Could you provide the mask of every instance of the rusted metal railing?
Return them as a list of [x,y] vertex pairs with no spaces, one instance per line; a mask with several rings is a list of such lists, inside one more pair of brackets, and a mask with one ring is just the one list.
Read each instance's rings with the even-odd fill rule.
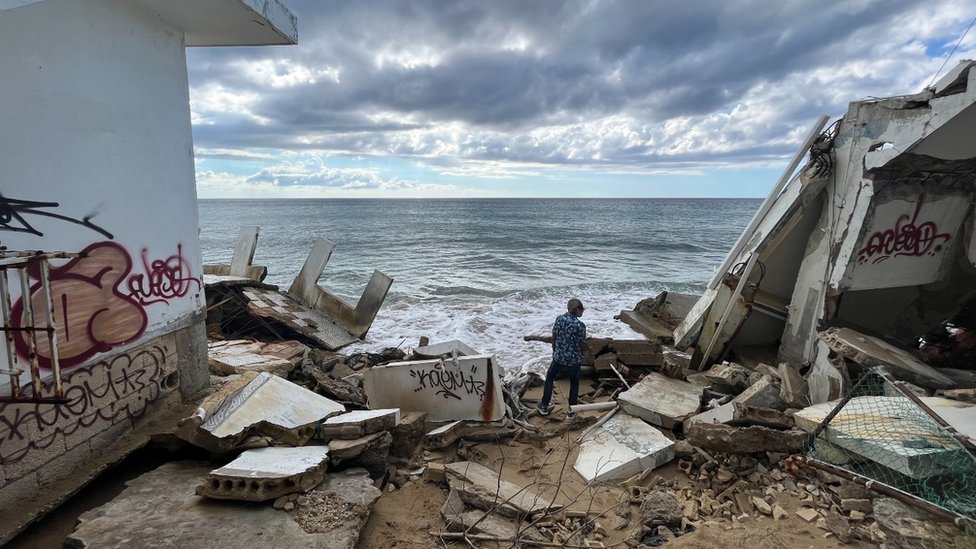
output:
[[[54,305],[52,297],[49,260],[76,257],[81,254],[64,252],[16,251],[0,250],[0,329],[4,334],[7,368],[0,370],[0,374],[9,376],[10,394],[0,394],[0,402],[61,403],[65,402],[60,369]],[[38,333],[46,333],[50,358],[49,368],[52,375],[52,394],[45,396],[38,350]],[[25,345],[31,383],[30,393],[25,392],[21,385],[21,378],[26,371],[20,367],[17,345],[18,333]],[[19,316],[15,320],[11,295],[11,273],[19,284],[21,309]],[[43,301],[43,322],[38,327],[34,307],[34,293],[39,290]],[[31,271],[36,271],[40,286],[31,291]]]

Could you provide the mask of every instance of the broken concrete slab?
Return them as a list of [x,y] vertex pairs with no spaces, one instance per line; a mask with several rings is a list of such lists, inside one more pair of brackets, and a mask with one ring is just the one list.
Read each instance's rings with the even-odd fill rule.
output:
[[371,475],[378,476],[384,474],[387,468],[387,463],[392,442],[392,435],[388,432],[384,431],[355,439],[335,439],[329,442],[329,453],[331,462],[336,465],[348,462],[357,464],[368,470]]
[[739,403],[754,407],[771,409],[782,411],[787,409],[787,405],[780,397],[780,384],[769,375],[762,375],[760,379],[740,394],[733,398],[733,402]]
[[689,443],[702,449],[728,453],[743,454],[762,452],[774,452],[793,453],[801,450],[808,436],[804,431],[795,429],[784,431],[759,426],[737,427],[723,424],[702,422],[693,422],[688,424],[685,434],[686,439]]
[[[110,502],[82,514],[74,531],[65,541],[65,546],[77,548],[128,547],[206,547],[214,549],[238,549],[252,546],[256,539],[274,540],[277,546],[303,549],[314,549],[322,547],[347,547],[351,549],[352,545],[335,544],[331,533],[320,534],[308,533],[290,516],[267,505],[249,505],[203,498],[195,494],[195,488],[213,467],[207,463],[180,461],[167,463],[156,469],[127,482],[124,490]],[[359,488],[362,493],[372,486]]]
[[[296,508],[290,513],[293,519],[307,532],[315,534],[321,539],[321,547],[341,549],[354,549],[357,544],[360,534],[370,514],[372,506],[382,493],[374,484],[367,471],[360,468],[353,468],[329,474],[324,482],[296,500]],[[284,547],[274,538],[265,538],[274,541],[274,545]]]
[[629,389],[618,395],[618,402],[626,413],[667,429],[672,429],[699,410],[703,387],[667,377],[657,373],[651,373]]
[[216,284],[232,280],[263,281],[267,275],[267,268],[263,266],[253,266],[253,259],[257,244],[259,233],[259,226],[240,226],[239,232],[230,264],[218,264],[204,265],[203,268],[205,285]]
[[203,485],[197,487],[196,491],[197,495],[218,499],[226,499],[246,501],[265,501],[274,499],[287,494],[307,491],[322,482],[325,475],[328,462],[328,448],[324,446],[307,446],[303,447],[275,447],[255,449],[246,451],[230,463],[209,473]]
[[439,449],[444,448],[452,444],[460,438],[464,431],[464,425],[462,421],[458,420],[438,427],[427,433],[424,439],[424,447],[430,449]]
[[370,408],[399,408],[405,411],[427,411],[431,421],[467,420],[498,421],[503,417],[505,411],[498,368],[492,355],[476,355],[450,359],[398,362],[372,368],[365,374],[364,384]]
[[208,352],[208,364],[211,372],[222,376],[238,374],[248,371],[267,372],[285,378],[295,369],[295,365],[288,360],[273,356],[268,356],[251,352],[242,352],[238,349],[231,348],[225,350]]
[[313,247],[300,272],[289,288],[288,293],[301,303],[305,304],[314,311],[332,320],[336,325],[356,339],[361,339],[366,335],[393,282],[392,278],[379,271],[374,271],[363,293],[354,307],[343,299],[327,291],[318,284],[334,249],[334,244],[325,238],[316,238]]
[[533,491],[502,479],[493,471],[475,462],[465,461],[446,465],[449,483],[452,489],[456,490],[464,503],[483,510],[492,510],[505,516],[522,517],[531,515],[551,509],[558,510],[561,506],[549,506],[549,500]]
[[952,379],[917,358],[907,351],[874,337],[863,334],[849,328],[831,328],[819,334],[820,339],[834,352],[865,367],[886,366],[895,377],[929,389],[945,389],[952,388],[954,383]]
[[433,359],[442,357],[461,356],[472,356],[484,354],[458,340],[451,340],[445,342],[418,347],[413,350],[413,355],[418,359]]
[[643,300],[637,304],[632,311],[624,310],[620,312],[619,319],[639,333],[651,339],[665,341],[671,341],[673,337],[673,332],[698,300],[698,296],[671,292],[663,292],[656,297]]
[[777,429],[790,429],[795,425],[791,415],[777,410],[755,407],[732,401],[691,417],[684,422],[686,432],[691,422],[721,423],[736,426],[757,425]]
[[282,443],[295,446],[303,445],[314,436],[318,422],[345,411],[344,406],[277,376],[267,373],[247,372],[224,386],[204,401],[193,418],[182,423],[177,433],[182,439],[214,452],[229,451],[248,435],[257,434],[268,436]]
[[337,401],[355,406],[365,406],[366,402],[366,396],[364,391],[359,387],[345,380],[338,380],[318,369],[309,370],[316,383],[316,389],[328,397]]
[[738,391],[745,390],[749,385],[748,381],[752,371],[745,367],[739,364],[725,361],[719,364],[715,364],[703,374],[709,381],[730,387]]
[[359,340],[357,336],[325,314],[280,291],[266,288],[249,287],[240,292],[246,302],[246,310],[252,315],[281,326],[281,331],[292,332],[313,342],[319,347],[330,350],[337,350]]
[[348,439],[353,439],[380,432],[393,430],[400,421],[400,409],[379,409],[377,410],[360,410],[348,412],[330,417],[321,424],[319,431],[320,438],[329,440],[335,438]]
[[423,440],[426,429],[426,419],[428,414],[425,412],[406,412],[401,414],[401,419],[391,432],[393,439],[390,451],[391,455],[402,458],[408,458],[412,457]]
[[623,414],[617,414],[608,420],[599,428],[588,434],[582,441],[574,468],[587,482],[626,478],[668,463],[674,459],[673,442],[657,429],[638,418]]
[[[900,396],[866,396],[853,398],[845,404],[827,426],[821,435],[827,442],[854,454],[886,466],[912,478],[921,479],[948,473],[951,466],[959,456],[968,453],[965,449],[947,437],[940,443],[938,438],[933,437],[926,425],[913,420],[923,413],[910,399]],[[794,413],[797,426],[807,432],[812,433],[837,406],[839,400],[810,406]],[[922,397],[922,401],[935,410],[941,406],[954,407],[960,403],[936,397]],[[965,421],[972,421],[976,407],[969,407],[970,413]]]

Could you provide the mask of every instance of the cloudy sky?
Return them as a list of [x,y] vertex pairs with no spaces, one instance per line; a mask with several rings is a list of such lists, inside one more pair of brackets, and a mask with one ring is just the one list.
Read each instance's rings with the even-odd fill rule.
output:
[[[850,100],[918,92],[930,82],[976,14],[974,0],[714,1],[512,0],[457,1],[449,0],[371,1],[283,0],[299,19],[299,45],[252,48],[195,48],[188,51],[190,91],[200,197],[632,197],[765,196],[819,115],[841,116]],[[968,32],[942,73],[961,59],[976,57],[976,32]]]

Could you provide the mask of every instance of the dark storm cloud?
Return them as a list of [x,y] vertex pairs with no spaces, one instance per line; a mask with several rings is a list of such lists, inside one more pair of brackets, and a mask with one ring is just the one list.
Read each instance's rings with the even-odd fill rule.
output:
[[[760,1],[730,2],[568,1],[412,2],[285,0],[299,18],[299,47],[203,49],[190,52],[190,81],[197,97],[216,87],[257,98],[249,102],[250,116],[239,116],[227,109],[195,107],[210,123],[195,126],[195,142],[204,147],[255,147],[322,150],[351,154],[429,155],[444,140],[443,125],[452,124],[464,137],[452,144],[457,154],[470,158],[563,163],[657,162],[694,153],[694,139],[688,139],[690,152],[667,151],[665,141],[676,134],[656,128],[681,117],[700,117],[731,141],[741,143],[734,154],[757,159],[789,149],[783,137],[828,109],[834,114],[853,98],[831,99],[829,90],[799,87],[786,93],[781,104],[768,104],[779,116],[739,132],[735,124],[707,118],[716,111],[729,110],[766,82],[772,87],[794,75],[832,67],[859,55],[867,63],[902,46],[890,27],[910,12],[925,9],[922,1],[868,0],[841,3]],[[585,124],[618,115],[637,122],[640,139],[610,139]],[[282,84],[276,81],[297,70],[327,70],[332,72]],[[862,80],[889,87],[898,74],[867,75]],[[586,160],[579,151],[602,149],[601,160]],[[260,62],[272,68],[262,74],[247,70]],[[405,138],[412,130],[428,134]],[[560,143],[538,142],[547,138],[560,139]]]

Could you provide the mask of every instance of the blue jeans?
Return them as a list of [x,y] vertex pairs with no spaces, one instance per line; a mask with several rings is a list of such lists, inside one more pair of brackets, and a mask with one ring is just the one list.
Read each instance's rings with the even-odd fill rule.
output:
[[539,403],[540,407],[545,408],[549,407],[552,395],[554,382],[556,377],[563,368],[568,369],[570,384],[569,405],[576,405],[578,398],[580,378],[580,364],[564,364],[553,361],[548,369],[544,386],[544,393],[542,399]]

